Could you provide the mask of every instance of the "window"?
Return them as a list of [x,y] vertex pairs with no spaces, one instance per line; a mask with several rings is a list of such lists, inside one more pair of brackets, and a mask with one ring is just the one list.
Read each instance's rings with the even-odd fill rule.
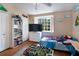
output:
[[35,17],[34,23],[37,24],[42,24],[43,31],[46,32],[54,32],[54,24],[53,17],[51,16],[41,16],[39,17]]

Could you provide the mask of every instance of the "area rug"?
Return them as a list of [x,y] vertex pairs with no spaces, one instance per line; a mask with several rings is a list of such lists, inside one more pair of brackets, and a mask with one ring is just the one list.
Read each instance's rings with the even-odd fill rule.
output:
[[23,53],[27,48],[22,48],[24,49],[21,49],[16,53],[12,56],[24,56]]
[[[41,55],[32,55],[34,53],[35,54],[35,50],[38,50],[38,51],[36,51],[37,53],[40,53],[40,52],[38,52],[38,51],[43,51],[46,52],[47,49],[44,48],[44,50],[38,50],[40,48],[36,47],[33,49],[33,46],[32,49],[33,49],[33,51],[30,51],[30,55],[24,55],[24,52],[26,52],[26,51],[30,47],[24,48],[20,50],[12,56],[41,56]],[[51,54],[42,55],[42,56],[53,56],[54,53],[54,50],[51,50],[52,52]],[[42,54],[44,54],[43,52]],[[37,48],[37,49],[36,49]],[[45,51],[44,50],[45,50]],[[48,51],[49,52],[49,51]]]

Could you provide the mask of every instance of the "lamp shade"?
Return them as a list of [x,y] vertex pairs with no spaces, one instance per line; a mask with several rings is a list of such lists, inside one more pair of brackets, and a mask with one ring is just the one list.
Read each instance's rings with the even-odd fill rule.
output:
[[0,5],[0,10],[5,11],[7,11],[3,5],[1,3]]

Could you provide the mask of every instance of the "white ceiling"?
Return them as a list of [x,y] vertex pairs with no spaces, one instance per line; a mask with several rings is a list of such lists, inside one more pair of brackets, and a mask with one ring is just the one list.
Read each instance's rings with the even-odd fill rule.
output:
[[50,6],[45,5],[47,4],[42,3],[38,3],[37,6],[37,11],[35,8],[36,4],[34,3],[13,3],[15,4],[11,4],[22,10],[29,14],[33,15],[45,13],[53,12],[60,11],[71,10],[76,6],[78,5],[79,7],[79,4],[77,3],[52,3],[52,5]]

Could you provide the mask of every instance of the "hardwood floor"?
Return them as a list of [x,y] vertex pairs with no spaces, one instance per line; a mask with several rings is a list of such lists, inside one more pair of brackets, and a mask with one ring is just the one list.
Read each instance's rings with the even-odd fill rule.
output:
[[25,47],[27,47],[31,45],[36,44],[35,42],[34,42],[27,41],[17,47],[8,49],[2,52],[0,52],[0,56],[12,56],[13,55],[21,49]]
[[[36,44],[36,42],[27,41],[17,47],[13,48],[10,48],[2,52],[0,52],[0,56],[12,56],[13,55],[21,49],[25,47],[27,47],[31,45]],[[62,51],[54,50],[54,56],[69,56],[69,53],[67,52]]]
[[70,53],[66,51],[54,50],[54,56],[70,56]]

